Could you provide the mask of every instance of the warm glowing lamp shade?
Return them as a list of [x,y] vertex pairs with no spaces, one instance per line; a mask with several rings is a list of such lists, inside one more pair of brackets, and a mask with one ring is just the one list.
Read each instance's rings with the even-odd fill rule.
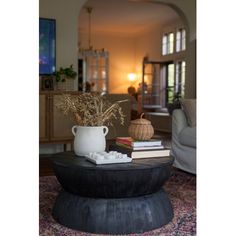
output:
[[129,81],[133,82],[134,81],[136,80],[136,74],[134,73],[129,73],[128,76]]

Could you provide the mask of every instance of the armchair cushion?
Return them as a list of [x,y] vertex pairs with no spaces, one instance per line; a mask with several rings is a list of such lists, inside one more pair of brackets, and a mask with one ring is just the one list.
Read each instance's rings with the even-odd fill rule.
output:
[[173,111],[172,118],[172,134],[171,153],[175,158],[174,166],[183,170],[191,173],[196,174],[196,126],[192,127],[190,127],[187,120],[186,113],[181,109],[177,109]]
[[191,127],[195,127],[196,125],[196,99],[182,99],[180,100],[182,108],[186,116],[188,123],[189,126]]
[[191,147],[196,148],[196,127],[187,127],[185,128],[180,132],[179,137],[179,142],[183,145]]

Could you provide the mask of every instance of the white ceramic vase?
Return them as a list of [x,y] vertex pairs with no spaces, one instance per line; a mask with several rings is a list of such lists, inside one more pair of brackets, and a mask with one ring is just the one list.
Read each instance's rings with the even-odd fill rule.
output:
[[79,156],[83,156],[89,153],[90,152],[100,152],[105,151],[106,145],[106,141],[105,137],[109,131],[108,127],[104,126],[93,126],[95,127],[87,126],[78,126],[76,125],[72,127],[72,132],[75,137],[74,138],[74,150],[76,155]]

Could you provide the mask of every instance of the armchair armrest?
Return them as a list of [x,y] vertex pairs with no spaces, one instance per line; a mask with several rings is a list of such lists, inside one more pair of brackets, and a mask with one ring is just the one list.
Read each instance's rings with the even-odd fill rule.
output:
[[172,133],[174,133],[178,135],[184,128],[188,126],[187,120],[183,110],[179,109],[175,109],[172,114]]

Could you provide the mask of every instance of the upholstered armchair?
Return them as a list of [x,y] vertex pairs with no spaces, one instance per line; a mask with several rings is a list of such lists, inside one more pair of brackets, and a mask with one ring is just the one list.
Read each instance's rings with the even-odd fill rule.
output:
[[196,99],[183,99],[181,101],[182,109],[177,109],[173,111],[172,116],[172,138],[171,151],[171,155],[175,157],[174,166],[178,168],[191,173],[196,174]]

